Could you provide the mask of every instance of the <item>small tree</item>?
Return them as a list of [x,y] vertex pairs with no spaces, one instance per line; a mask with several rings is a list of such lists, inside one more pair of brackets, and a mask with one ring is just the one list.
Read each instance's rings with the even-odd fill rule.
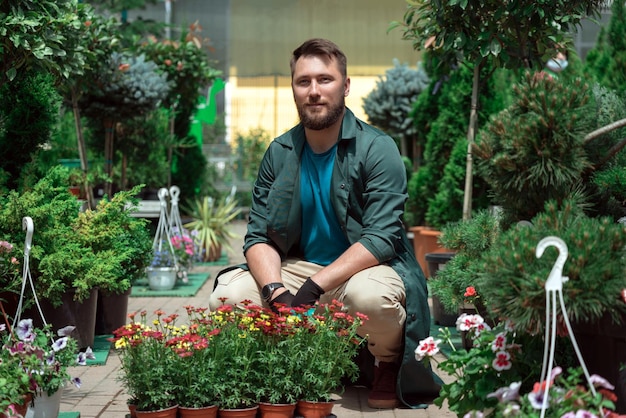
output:
[[626,91],[626,73],[624,70],[626,67],[626,8],[623,1],[613,1],[611,7],[611,18],[607,29],[603,28],[599,34],[597,44],[587,55],[585,64],[587,69],[601,85],[613,89],[622,94]]
[[419,63],[417,69],[412,69],[406,64],[400,64],[398,60],[393,60],[394,67],[386,71],[385,77],[379,77],[375,87],[363,100],[363,108],[371,123],[387,133],[398,141],[402,156],[412,156],[414,168],[418,167],[421,162],[423,143],[417,141],[417,129],[413,124],[410,115],[413,105],[419,95],[428,85],[429,81],[428,76]]
[[411,40],[415,50],[434,49],[443,61],[452,67],[460,63],[473,68],[473,83],[469,122],[467,132],[468,145],[463,214],[464,219],[470,218],[473,176],[472,159],[472,150],[477,122],[478,95],[480,90],[481,70],[489,61],[496,67],[516,68],[538,66],[539,68],[560,49],[564,49],[569,41],[569,32],[588,14],[597,14],[603,0],[524,0],[512,2],[503,2],[499,0],[446,0],[434,2],[426,0],[407,0],[408,6],[403,22],[392,22],[390,28],[403,27],[403,39]]

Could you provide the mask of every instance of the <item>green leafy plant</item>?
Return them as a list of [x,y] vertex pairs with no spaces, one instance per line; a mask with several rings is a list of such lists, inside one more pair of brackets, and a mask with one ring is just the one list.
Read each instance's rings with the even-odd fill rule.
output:
[[358,312],[355,316],[347,314],[343,309],[343,304],[335,300],[330,304],[322,304],[313,309],[296,308],[295,312],[302,315],[302,321],[299,325],[295,334],[288,340],[291,347],[290,351],[296,362],[301,365],[300,371],[295,378],[302,400],[315,401],[330,401],[330,394],[343,390],[342,379],[354,380],[358,374],[358,368],[354,360],[364,339],[357,334],[357,329],[368,318]]
[[[618,297],[624,286],[623,272],[626,267],[624,253],[626,246],[626,227],[607,217],[590,218],[570,199],[561,204],[551,201],[546,203],[544,211],[532,219],[532,227],[521,227],[511,228],[501,233],[480,260],[480,273],[477,278],[476,285],[492,312],[515,323],[516,328],[535,335],[542,333],[545,316],[545,283],[556,259],[556,249],[550,248],[539,260],[534,251],[542,238],[549,236],[561,237],[568,247],[568,258],[563,268],[563,275],[569,278],[563,285],[563,297],[572,322],[596,321],[606,314],[619,324],[626,311],[626,304]],[[556,321],[563,326],[562,318]]]
[[[438,363],[439,369],[454,377],[454,381],[444,384],[434,403],[440,407],[447,401],[450,410],[460,417],[495,417],[510,416],[539,417],[546,382],[535,383],[532,376],[539,376],[540,369],[536,360],[543,352],[542,341],[522,332],[516,331],[510,322],[501,322],[491,329],[478,314],[462,314],[457,321],[457,330],[469,333],[470,349],[457,350],[452,343],[449,329],[439,329],[440,335],[453,349],[448,358]],[[567,376],[558,376],[562,370],[558,366],[549,380],[550,389],[549,404],[546,417],[574,417],[573,411],[584,411],[602,416],[614,409],[615,394],[605,391],[594,395],[581,384],[582,368],[570,369]],[[434,356],[439,352],[442,341],[431,336],[419,342],[415,350],[416,360],[426,362],[437,361]],[[592,381],[600,383],[609,391],[615,389],[607,382],[594,374]]]
[[466,299],[464,295],[468,287],[473,286],[480,294],[481,290],[476,281],[482,269],[480,258],[491,246],[500,232],[500,223],[499,218],[488,210],[478,210],[470,220],[461,220],[447,224],[442,229],[442,234],[439,238],[440,245],[455,251],[454,257],[447,262],[444,268],[439,270],[435,276],[429,279],[429,287],[434,295],[437,295],[448,312],[456,312]]
[[38,360],[35,353],[23,353],[23,355],[15,355],[15,351],[13,338],[8,330],[6,325],[3,322],[0,326],[0,357],[0,386],[3,390],[0,394],[0,412],[12,416],[16,415],[16,406],[25,404],[27,395],[32,395],[36,387],[35,376],[32,375],[31,370],[35,370],[38,364]]
[[13,330],[13,347],[17,356],[29,356],[34,354],[37,359],[36,365],[31,365],[37,386],[36,394],[46,393],[49,397],[67,383],[72,382],[79,388],[81,383],[79,378],[72,378],[69,372],[71,367],[79,365],[85,365],[87,358],[95,358],[90,348],[84,353],[79,353],[76,339],[69,336],[75,327],[69,326],[58,330],[56,334],[59,338],[55,338],[51,324],[46,325],[42,328],[34,328],[32,319],[22,319]]
[[184,224],[184,228],[189,229],[200,252],[199,256],[202,261],[215,261],[221,257],[222,247],[231,250],[229,240],[236,236],[230,229],[230,223],[238,216],[241,211],[237,206],[238,202],[228,196],[217,199],[208,196],[201,199],[196,199],[191,208],[187,211],[192,219],[190,222]]
[[164,409],[175,405],[176,399],[174,380],[179,371],[176,367],[176,356],[170,347],[166,346],[166,341],[172,334],[172,329],[168,327],[167,323],[172,321],[174,317],[162,318],[165,314],[160,310],[156,312],[157,318],[148,324],[147,313],[142,311],[139,319],[135,322],[135,314],[130,315],[130,323],[114,331],[114,347],[120,351],[121,373],[118,378],[131,398],[131,402],[140,410],[145,411]]

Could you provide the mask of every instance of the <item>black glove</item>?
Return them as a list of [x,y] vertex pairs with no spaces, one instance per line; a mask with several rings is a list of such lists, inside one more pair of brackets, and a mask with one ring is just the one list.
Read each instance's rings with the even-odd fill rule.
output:
[[275,304],[281,304],[287,307],[291,307],[292,302],[294,298],[294,296],[291,292],[287,290],[287,291],[282,293],[272,300],[270,302],[270,308],[276,313],[278,313],[278,309],[279,307]]
[[298,291],[292,301],[291,303],[291,307],[311,306],[315,304],[319,299],[321,295],[326,292],[309,277]]

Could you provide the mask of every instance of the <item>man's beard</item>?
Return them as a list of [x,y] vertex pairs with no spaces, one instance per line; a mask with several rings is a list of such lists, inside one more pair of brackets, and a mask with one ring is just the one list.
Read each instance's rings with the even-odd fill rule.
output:
[[339,120],[345,108],[345,100],[343,99],[336,105],[328,107],[328,111],[325,115],[314,113],[316,114],[307,113],[306,104],[298,105],[297,108],[301,122],[305,128],[313,130],[322,130],[329,127]]

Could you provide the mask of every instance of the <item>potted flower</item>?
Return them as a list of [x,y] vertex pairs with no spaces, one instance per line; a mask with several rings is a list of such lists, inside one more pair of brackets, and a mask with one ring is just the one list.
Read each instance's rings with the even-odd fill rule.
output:
[[[510,322],[502,322],[491,329],[479,314],[463,314],[457,320],[457,330],[469,332],[472,343],[470,350],[456,350],[452,343],[449,329],[440,329],[440,335],[453,349],[448,358],[438,363],[439,369],[454,377],[454,381],[443,385],[439,397],[433,402],[440,407],[446,402],[451,411],[459,416],[472,417],[491,417],[510,416],[539,417],[543,402],[541,398],[546,385],[537,383],[534,379],[541,371],[536,359],[543,355],[543,341],[527,334],[516,332]],[[615,394],[605,391],[595,395],[581,382],[582,368],[568,369],[568,374],[555,379],[562,369],[557,366],[550,380],[550,401],[546,417],[605,416],[614,408]],[[431,336],[419,342],[415,350],[416,361],[434,362],[442,340]],[[615,388],[599,376],[591,376],[592,382],[601,383],[609,392]]]
[[248,410],[252,416],[256,415],[261,389],[260,382],[269,377],[261,374],[259,367],[259,360],[261,325],[263,321],[261,308],[244,301],[241,306],[223,305],[211,313],[210,317],[209,326],[216,331],[211,341],[218,349],[214,358],[216,370],[221,371],[216,376],[214,388],[220,411],[220,416],[224,415],[230,410]]
[[0,324],[0,335],[1,339],[0,354],[0,385],[2,389],[0,396],[0,415],[4,414],[9,417],[25,415],[29,403],[36,387],[35,377],[30,374],[38,362],[35,354],[31,353],[20,355],[16,355],[18,352],[18,345],[8,332],[6,324]]
[[177,260],[172,245],[166,239],[162,239],[159,245],[153,249],[153,255],[150,264],[146,269],[149,287],[153,290],[169,290],[175,287],[177,279]]
[[80,388],[80,379],[70,377],[69,368],[78,365],[86,365],[86,358],[93,358],[93,354],[90,349],[83,353],[78,352],[77,341],[69,336],[75,327],[68,326],[57,331],[58,339],[53,333],[50,323],[42,328],[34,327],[32,319],[22,319],[12,331],[4,340],[5,347],[13,357],[20,359],[23,367],[27,367],[32,377],[31,383],[35,383],[33,395],[34,408],[45,407],[54,417],[58,412],[62,391],[65,384],[71,382]]
[[144,411],[169,410],[176,417],[177,410],[174,377],[178,372],[176,369],[175,356],[171,348],[166,345],[170,332],[164,321],[161,321],[162,312],[157,310],[157,319],[150,324],[147,321],[147,313],[142,310],[139,321],[135,321],[135,314],[130,315],[131,322],[114,331],[113,340],[115,348],[120,351],[121,373],[118,378],[130,396],[130,402],[135,406],[138,416]]
[[301,365],[300,371],[295,377],[300,397],[297,408],[301,415],[307,416],[303,412],[310,402],[319,403],[327,403],[328,410],[324,412],[324,416],[329,415],[332,408],[331,394],[342,390],[343,379],[354,380],[358,374],[358,368],[354,360],[364,339],[357,334],[357,330],[367,318],[363,315],[358,313],[354,316],[345,313],[342,302],[334,301],[329,304],[318,305],[316,309],[306,310],[302,308],[295,308],[296,313],[302,316],[302,321],[292,338],[288,339],[290,346],[290,351],[296,363]]
[[[216,416],[218,405],[214,387],[219,371],[216,367],[215,358],[220,348],[211,338],[219,331],[205,325],[207,308],[196,308],[192,306],[186,306],[189,323],[178,326],[179,331],[165,343],[173,350],[176,371],[178,371],[174,377],[174,383],[176,387],[176,402],[179,407],[179,414],[181,418],[185,418],[190,414],[196,414],[202,411],[207,418]],[[167,325],[174,326],[174,320]],[[169,322],[169,318],[163,320]]]
[[[150,243],[145,226],[145,221],[132,216],[132,196],[138,189],[119,193],[110,200],[103,199],[96,210],[80,212],[80,204],[67,190],[68,169],[57,165],[32,188],[21,193],[14,191],[0,197],[0,228],[6,235],[6,241],[13,243],[24,243],[26,233],[22,227],[23,218],[32,218],[34,228],[30,258],[30,272],[34,280],[36,293],[42,304],[45,318],[57,328],[70,324],[76,326],[74,337],[78,340],[80,350],[93,345],[99,289],[105,294],[122,293],[130,288],[131,280],[143,271],[149,260],[146,256]],[[16,248],[16,260],[23,260],[24,248]],[[28,315],[35,320],[35,325],[39,327],[38,316]],[[28,295],[27,306],[32,305],[32,295]],[[68,308],[63,310],[55,309],[62,305]],[[21,285],[21,276],[16,278]]]
[[301,397],[298,375],[302,372],[301,365],[293,354],[292,338],[297,333],[302,321],[301,316],[297,315],[290,309],[284,309],[277,313],[269,309],[264,309],[259,317],[264,320],[260,336],[260,349],[258,353],[259,361],[258,369],[261,376],[267,376],[260,383],[259,411],[262,418],[266,416],[283,416],[292,417],[296,408],[296,403]]
[[229,196],[216,199],[207,196],[201,199],[196,199],[190,209],[188,210],[191,221],[184,224],[184,228],[190,230],[194,237],[194,241],[199,249],[199,258],[206,262],[218,260],[222,254],[222,248],[231,249],[229,242],[235,235],[230,228],[230,223],[238,216],[241,211],[237,206],[237,201]]
[[195,254],[194,241],[189,232],[189,231],[183,228],[180,232],[176,228],[172,228],[172,235],[170,239],[176,260],[178,278],[184,283],[188,283],[188,271],[192,268]]

